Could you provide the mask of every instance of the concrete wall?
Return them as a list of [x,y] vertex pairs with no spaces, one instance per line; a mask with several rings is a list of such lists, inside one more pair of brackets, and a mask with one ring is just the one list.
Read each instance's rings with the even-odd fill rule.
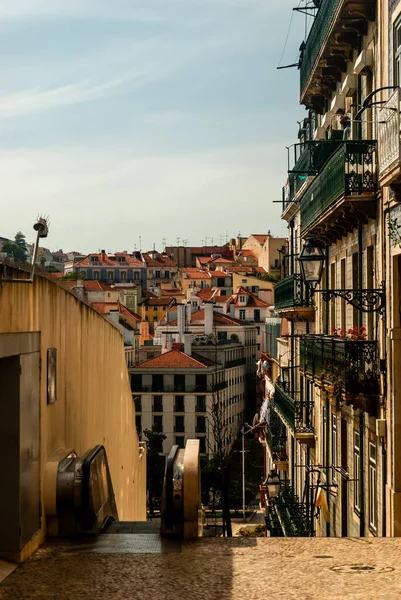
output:
[[[59,447],[73,448],[79,455],[98,443],[106,447],[120,520],[146,520],[146,458],[139,458],[138,438],[135,426],[135,414],[129,382],[123,342],[120,334],[109,322],[60,286],[41,276],[36,276],[33,284],[7,283],[0,284],[0,333],[40,332],[42,365],[40,391],[41,429],[41,472],[42,506],[45,463]],[[57,402],[47,406],[46,354],[49,347],[57,347]],[[39,544],[45,538],[46,526],[43,516],[41,530],[34,545]]]

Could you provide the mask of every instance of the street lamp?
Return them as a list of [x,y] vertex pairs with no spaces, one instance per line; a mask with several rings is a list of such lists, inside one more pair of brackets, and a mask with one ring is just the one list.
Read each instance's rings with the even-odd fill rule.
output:
[[305,243],[298,259],[300,265],[301,275],[304,282],[308,284],[314,289],[321,281],[323,269],[326,258],[322,248],[321,244],[312,238],[308,238]]
[[242,430],[241,428],[242,438],[242,495],[243,515],[243,519],[245,523],[245,515],[246,511],[245,502],[245,444],[244,440],[245,436],[245,427],[247,427],[250,429],[246,432],[248,433],[251,429],[252,431],[252,426],[247,423],[243,423]]
[[279,476],[276,471],[272,469],[265,481],[263,485],[267,487],[269,499],[273,500],[275,499],[280,495],[281,483]]

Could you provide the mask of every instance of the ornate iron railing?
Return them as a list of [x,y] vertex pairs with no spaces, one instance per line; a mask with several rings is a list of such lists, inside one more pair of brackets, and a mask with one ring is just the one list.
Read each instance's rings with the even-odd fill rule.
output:
[[276,284],[274,291],[274,306],[276,310],[294,307],[308,307],[313,306],[313,297],[311,293],[310,287],[303,282],[302,278],[298,273],[287,277]]
[[271,504],[267,505],[266,509],[265,518],[265,525],[270,537],[284,537],[284,533],[282,528],[280,522],[275,506],[272,502]]
[[386,103],[378,113],[378,149],[380,174],[390,167],[395,163],[400,162],[401,158],[400,112],[400,88],[397,88],[391,95]]
[[300,350],[300,368],[305,374],[323,385],[332,386],[347,397],[353,402],[353,398],[364,396],[376,396],[379,392],[380,363],[377,341],[343,339],[333,336],[310,335],[301,339]]
[[306,42],[306,46],[303,53],[300,69],[300,80],[301,96],[313,71],[315,68],[330,32],[343,2],[343,0],[322,0],[320,7],[311,28]]
[[313,534],[310,520],[306,506],[299,499],[295,493],[290,483],[287,481],[282,483],[280,494],[275,503],[276,508],[282,528],[286,537],[311,537]]
[[342,143],[335,153],[328,160],[322,170],[307,189],[301,200],[301,224],[303,232],[317,219],[337,200],[343,196],[349,197],[374,194],[376,187],[376,141],[370,140],[362,141],[349,141]]
[[266,442],[270,450],[272,457],[284,460],[284,454],[286,454],[287,434],[286,428],[282,421],[274,409],[274,399],[271,402],[271,408],[269,422],[266,427]]
[[294,401],[293,399],[282,386],[285,385],[281,382],[276,382],[275,387],[274,406],[274,410],[279,413],[287,425],[294,431],[295,420]]

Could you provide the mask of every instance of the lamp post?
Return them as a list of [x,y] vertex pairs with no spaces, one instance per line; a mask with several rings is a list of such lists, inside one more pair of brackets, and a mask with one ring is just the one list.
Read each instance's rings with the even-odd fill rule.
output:
[[242,436],[242,499],[243,517],[244,523],[245,521],[245,515],[246,511],[245,502],[245,444],[244,440],[245,436],[245,426],[251,429],[253,428],[249,425],[250,424],[244,423],[241,430]]
[[279,496],[281,487],[281,482],[279,476],[273,468],[265,480],[264,484],[267,488],[268,492],[268,495],[271,500],[275,500]]
[[308,284],[313,289],[320,283],[326,256],[323,250],[322,245],[313,238],[308,238],[305,243],[298,259],[300,265],[301,275],[304,282]]

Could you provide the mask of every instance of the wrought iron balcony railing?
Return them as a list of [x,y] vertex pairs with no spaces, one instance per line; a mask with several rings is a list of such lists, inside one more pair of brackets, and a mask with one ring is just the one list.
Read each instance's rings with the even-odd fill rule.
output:
[[388,100],[378,114],[378,147],[380,175],[393,166],[400,163],[401,159],[400,110],[400,88],[397,88],[390,96]]
[[303,282],[301,275],[295,274],[287,277],[276,284],[274,291],[274,306],[276,310],[295,307],[308,307],[313,306],[313,297],[311,293],[310,287]]
[[288,426],[292,428],[295,434],[314,434],[314,402],[310,399],[303,398],[303,393],[298,391],[295,395],[296,399],[291,396],[284,382],[277,381],[275,387],[275,410],[281,415]]
[[232,368],[237,366],[241,366],[246,364],[246,358],[244,357],[240,358],[239,358],[227,361],[225,365],[226,368]]
[[334,202],[342,197],[365,196],[372,196],[376,189],[376,142],[372,140],[365,140],[361,141],[351,141],[343,142],[337,150],[329,159],[319,174],[307,189],[301,200],[301,220],[302,232],[309,228],[328,209],[332,206]]
[[319,58],[324,44],[329,34],[339,9],[344,0],[322,0],[320,7],[311,28],[306,42],[306,46],[304,51],[300,68],[300,81],[301,95],[316,64]]
[[333,336],[310,335],[301,339],[300,350],[300,366],[305,375],[310,377],[316,382],[329,389],[339,397],[345,396],[345,400],[356,408],[361,408],[372,414],[376,411],[376,399],[379,392],[380,365],[377,341],[343,339]]
[[270,419],[266,429],[266,441],[273,459],[274,460],[281,454],[279,458],[284,459],[284,454],[286,454],[287,438],[287,433],[286,428],[282,421],[274,409],[274,399],[271,403]]
[[287,392],[284,388],[285,387],[283,381],[282,383],[276,382],[275,386],[274,407],[275,411],[279,413],[287,425],[294,431],[295,419],[294,400]]
[[290,483],[287,480],[282,486],[280,493],[275,503],[276,510],[279,517],[280,523],[284,532],[286,537],[309,537],[313,535],[311,523],[306,506],[299,499],[295,493]]
[[[323,140],[315,141],[311,140],[303,143],[296,144],[292,146],[294,166],[288,173],[288,179],[286,184],[283,188],[283,213],[291,202],[293,202],[296,196],[305,184],[309,176],[318,174],[331,155],[335,152],[341,142],[337,140]],[[291,157],[289,157],[289,164],[291,161]]]

